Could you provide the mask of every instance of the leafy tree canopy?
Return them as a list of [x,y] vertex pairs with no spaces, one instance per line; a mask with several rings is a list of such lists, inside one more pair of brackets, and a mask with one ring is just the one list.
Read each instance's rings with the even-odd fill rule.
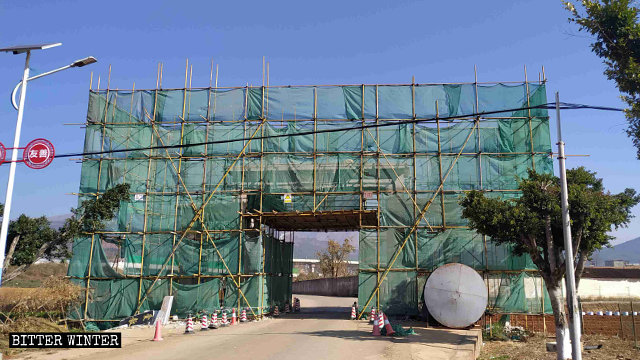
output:
[[637,156],[640,160],[640,30],[639,17],[640,9],[634,5],[634,0],[612,0],[592,1],[582,0],[581,5],[581,10],[568,0],[564,2],[566,8],[571,14],[570,21],[579,25],[580,31],[586,31],[594,37],[591,46],[593,52],[602,59],[606,67],[604,72],[608,79],[615,81],[619,90],[623,94],[622,98],[629,106],[625,112],[628,123],[627,133],[637,150]]
[[92,233],[104,229],[107,221],[112,219],[117,213],[121,202],[129,199],[129,184],[119,184],[108,190],[97,198],[83,201],[78,209],[70,209],[74,216],[66,220],[64,225],[59,229],[52,229],[46,217],[32,218],[23,214],[16,220],[10,222],[6,249],[5,270],[9,264],[17,266],[3,277],[3,283],[16,277],[36,261],[43,258],[50,259],[67,259],[70,255],[70,245],[74,237],[80,236],[84,233]]
[[328,245],[326,250],[317,252],[316,256],[320,260],[319,264],[323,277],[330,277],[334,278],[348,275],[348,260],[349,254],[355,251],[355,247],[351,245],[349,239],[345,239],[342,245],[335,241],[331,240],[328,241]]
[[[516,255],[529,254],[540,271],[551,276],[557,281],[564,275],[564,261],[561,254],[564,249],[559,178],[549,174],[539,174],[529,169],[528,178],[519,180],[519,189],[523,192],[519,199],[505,200],[488,197],[477,191],[470,192],[461,202],[463,209],[463,216],[469,220],[469,226],[484,235],[490,236],[492,240],[498,244],[508,244]],[[612,238],[607,232],[628,224],[632,217],[631,208],[639,202],[640,198],[633,189],[628,189],[618,194],[612,194],[604,190],[601,179],[597,178],[595,173],[580,167],[567,171],[567,178],[569,194],[569,206],[575,255],[579,258],[577,264],[584,265],[584,261],[595,251],[609,245]],[[579,268],[580,275],[583,268]]]

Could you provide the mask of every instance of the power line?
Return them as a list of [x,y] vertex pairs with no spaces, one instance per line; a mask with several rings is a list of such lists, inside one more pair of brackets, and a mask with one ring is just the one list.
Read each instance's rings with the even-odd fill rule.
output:
[[[234,139],[218,140],[195,143],[144,147],[90,152],[63,154],[55,155],[55,158],[61,158],[98,155],[138,151],[172,149],[184,148],[207,145],[222,144],[252,140],[259,140],[309,135],[376,128],[418,123],[438,121],[445,121],[466,118],[480,117],[490,115],[527,110],[540,109],[555,109],[555,102],[532,106],[506,109],[440,117],[423,118],[388,122],[340,128],[305,131],[292,134],[282,134],[263,136],[256,136],[252,138],[245,137]],[[624,111],[624,109],[609,107],[561,102],[560,109],[565,110],[574,110],[589,109],[605,111]],[[352,121],[364,121],[359,118]]]

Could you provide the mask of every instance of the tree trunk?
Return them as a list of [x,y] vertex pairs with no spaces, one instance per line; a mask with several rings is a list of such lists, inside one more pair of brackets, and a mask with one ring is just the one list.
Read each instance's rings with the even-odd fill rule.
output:
[[8,251],[6,254],[2,271],[3,271],[4,274],[7,270],[10,264],[17,245],[19,241],[20,237],[20,235],[18,235],[13,238]]
[[28,270],[32,264],[33,264],[38,260],[42,258],[51,245],[53,243],[44,243],[38,250],[32,263],[24,264],[17,267],[13,271],[2,278],[2,285],[14,279],[21,274]]
[[579,259],[575,269],[575,280],[576,292],[578,289],[580,280],[582,276],[582,274],[584,270],[585,264],[587,257],[587,252],[583,250],[584,251],[580,251],[579,255]]
[[557,360],[572,359],[572,354],[569,330],[565,310],[565,306],[562,295],[562,281],[558,281],[557,283],[553,284],[547,281],[546,286],[548,291],[551,304],[553,311],[556,332],[557,354]]

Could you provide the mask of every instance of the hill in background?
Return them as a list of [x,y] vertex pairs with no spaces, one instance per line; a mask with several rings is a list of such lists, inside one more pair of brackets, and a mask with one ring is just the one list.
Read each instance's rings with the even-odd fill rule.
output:
[[51,216],[47,217],[50,223],[51,228],[56,229],[58,229],[63,226],[67,218],[71,217],[73,215],[70,213],[67,214]]
[[358,260],[358,248],[359,244],[358,237],[358,232],[296,232],[294,240],[294,258],[299,259],[316,259],[316,252],[326,250],[327,246],[329,240],[333,240],[341,244],[342,244],[345,238],[349,239],[351,244],[356,248],[356,251],[350,255],[349,260]]
[[640,237],[633,239],[617,245],[611,248],[606,248],[594,253],[593,258],[597,266],[604,266],[604,262],[607,260],[624,260],[633,263],[640,263]]

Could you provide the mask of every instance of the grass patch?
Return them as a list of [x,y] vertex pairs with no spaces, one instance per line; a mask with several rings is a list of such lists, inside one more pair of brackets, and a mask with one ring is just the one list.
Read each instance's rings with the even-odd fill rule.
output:
[[[48,263],[41,263],[32,265],[29,269],[12,280],[3,284],[3,287],[30,288],[36,288],[41,286],[49,277],[64,277],[67,273],[68,264],[64,263],[56,263],[50,262]],[[9,274],[12,269],[11,265],[8,270]]]
[[83,289],[79,286],[62,277],[50,277],[38,288],[12,288],[6,287],[0,288],[0,352],[9,356],[18,353],[21,349],[8,349],[9,332],[67,332],[71,330],[65,325],[60,325],[68,309],[82,301]]

